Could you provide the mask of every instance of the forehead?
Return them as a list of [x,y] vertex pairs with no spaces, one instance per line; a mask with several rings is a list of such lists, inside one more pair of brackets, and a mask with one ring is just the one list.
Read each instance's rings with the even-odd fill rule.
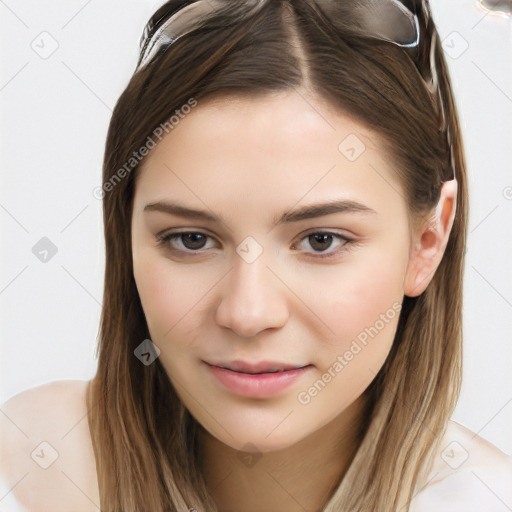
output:
[[[160,146],[165,150],[186,142],[189,150],[191,144],[212,143],[239,148],[243,145],[244,151],[252,153],[264,149],[267,154],[283,155],[290,150],[297,154],[304,151],[333,149],[338,151],[341,140],[351,133],[364,139],[364,144],[380,151],[378,135],[352,118],[338,111],[324,101],[303,92],[287,91],[267,94],[259,97],[239,96],[216,96],[202,100],[186,115],[182,116]],[[301,144],[305,140],[309,141],[306,147]],[[152,154],[159,154],[158,149]]]
[[381,144],[378,134],[324,102],[297,91],[271,94],[259,98],[239,97],[218,97],[201,101],[183,117],[142,162],[137,175],[136,198],[151,200],[174,198],[187,198],[199,207],[199,200],[213,207],[216,203],[223,212],[228,207],[254,206],[255,211],[303,202],[346,197],[373,204],[368,205],[377,210],[392,202],[404,210],[401,188]]

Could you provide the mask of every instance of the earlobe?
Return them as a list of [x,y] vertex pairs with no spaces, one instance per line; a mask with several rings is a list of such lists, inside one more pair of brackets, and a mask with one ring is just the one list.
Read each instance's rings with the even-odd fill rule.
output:
[[415,297],[423,293],[432,279],[443,257],[456,214],[457,194],[457,180],[453,179],[444,183],[441,190],[439,201],[432,219],[424,224],[419,232],[415,234],[415,238],[404,282],[404,295],[411,297]]

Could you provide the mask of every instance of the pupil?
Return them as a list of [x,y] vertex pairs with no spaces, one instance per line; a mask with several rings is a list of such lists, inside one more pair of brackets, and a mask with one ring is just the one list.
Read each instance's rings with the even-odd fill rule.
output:
[[204,245],[204,240],[200,240],[206,238],[202,234],[198,233],[190,233],[182,235],[182,240],[186,248],[193,250],[201,249]]
[[[328,248],[331,244],[331,243],[328,243],[327,246],[323,245],[321,245],[326,243],[327,239],[332,239],[332,235],[324,234],[316,234],[314,235],[310,235],[310,241],[313,240],[313,244],[312,242],[311,245],[314,249],[324,250]],[[320,247],[315,247],[315,246],[317,242],[320,243]],[[332,240],[328,241],[332,242]]]

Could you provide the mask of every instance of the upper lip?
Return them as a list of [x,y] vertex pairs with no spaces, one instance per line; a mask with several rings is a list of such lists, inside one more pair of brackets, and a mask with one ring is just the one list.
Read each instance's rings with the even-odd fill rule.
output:
[[276,361],[263,361],[256,363],[252,363],[240,360],[236,360],[229,362],[205,362],[210,365],[228,369],[236,372],[253,374],[262,373],[269,373],[296,369],[308,366],[308,364],[293,364]]

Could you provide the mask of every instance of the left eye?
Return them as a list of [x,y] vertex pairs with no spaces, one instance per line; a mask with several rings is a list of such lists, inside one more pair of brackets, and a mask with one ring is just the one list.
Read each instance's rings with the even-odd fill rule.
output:
[[339,252],[335,250],[331,252],[324,254],[326,250],[330,248],[333,244],[332,240],[337,239],[342,243],[340,244],[342,248],[349,244],[352,240],[346,237],[339,234],[328,232],[314,232],[316,233],[311,233],[302,238],[300,242],[308,241],[309,245],[314,249],[314,252],[319,253],[319,257],[327,257]]
[[[299,244],[294,244],[293,249],[297,245],[302,245],[306,240],[313,249],[313,254],[316,253],[318,257],[328,257],[343,251],[353,240],[339,234],[330,232],[313,232],[304,236],[299,240]],[[198,254],[204,251],[207,239],[213,239],[210,236],[200,232],[188,232],[172,233],[172,232],[157,236],[159,245],[170,245],[170,249],[174,251],[186,253],[190,255]],[[333,239],[337,239],[340,243],[341,249],[329,252],[325,252],[333,245]],[[183,247],[174,247],[172,242],[178,242]]]

